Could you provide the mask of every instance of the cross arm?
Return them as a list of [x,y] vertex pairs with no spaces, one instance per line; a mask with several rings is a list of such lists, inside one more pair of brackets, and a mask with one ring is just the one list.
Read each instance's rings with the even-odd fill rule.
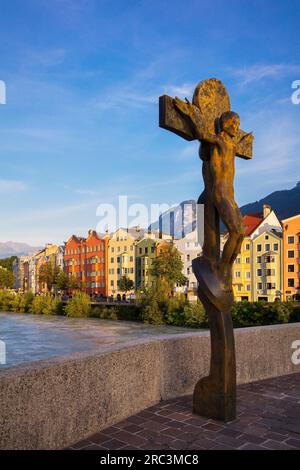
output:
[[[188,141],[191,141],[199,139],[196,134],[190,122],[189,118],[180,113],[175,106],[173,98],[167,95],[162,95],[159,99],[159,126],[176,134]],[[252,139],[241,139],[246,135],[246,131],[240,130],[238,138],[239,142],[237,146],[236,155],[244,159],[252,159]]]

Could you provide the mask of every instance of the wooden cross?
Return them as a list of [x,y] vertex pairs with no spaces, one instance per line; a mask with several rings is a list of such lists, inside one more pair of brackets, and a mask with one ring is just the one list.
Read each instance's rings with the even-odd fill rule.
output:
[[[204,204],[204,244],[202,250],[202,256],[193,260],[193,270],[199,284],[198,295],[206,310],[208,317],[211,336],[211,351],[210,374],[197,382],[194,390],[193,407],[195,413],[217,419],[228,421],[234,419],[236,414],[236,377],[235,350],[231,311],[233,303],[232,285],[230,290],[224,290],[220,277],[219,263],[220,259],[220,217],[213,200],[213,192],[214,182],[210,164],[211,153],[213,144],[204,138],[201,142],[199,155],[203,161],[203,176],[205,184],[204,192],[199,196],[198,203]],[[220,127],[220,118],[223,113],[230,111],[230,100],[224,85],[218,79],[208,79],[198,84],[193,95],[193,105],[197,106],[201,113],[200,126],[198,135],[218,134]],[[174,99],[164,94],[159,100],[159,126],[172,132],[189,141],[196,139],[189,117],[181,113],[174,104]],[[236,141],[236,155],[245,159],[252,159],[252,139],[243,138],[247,134],[240,129]]]

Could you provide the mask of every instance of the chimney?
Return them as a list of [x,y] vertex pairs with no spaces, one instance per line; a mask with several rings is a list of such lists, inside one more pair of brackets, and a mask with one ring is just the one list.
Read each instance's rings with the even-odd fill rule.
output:
[[272,210],[270,205],[266,204],[264,204],[263,207],[263,217],[264,219],[270,214]]

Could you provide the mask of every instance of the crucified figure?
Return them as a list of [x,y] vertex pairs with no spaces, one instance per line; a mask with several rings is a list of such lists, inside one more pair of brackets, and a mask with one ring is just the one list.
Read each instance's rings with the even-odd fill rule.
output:
[[242,139],[238,139],[240,122],[240,119],[237,113],[231,111],[225,112],[221,115],[219,122],[219,132],[215,134],[210,133],[206,131],[200,109],[191,103],[187,98],[185,102],[176,97],[174,101],[175,106],[184,114],[189,117],[196,137],[199,141],[211,144],[209,164],[210,176],[213,182],[211,192],[212,201],[228,231],[228,238],[224,246],[221,258],[218,267],[218,273],[222,284],[225,290],[231,289],[232,264],[240,251],[242,242],[244,237],[244,229],[242,217],[234,197],[234,183],[236,147],[243,139],[253,139],[252,133],[245,134]]

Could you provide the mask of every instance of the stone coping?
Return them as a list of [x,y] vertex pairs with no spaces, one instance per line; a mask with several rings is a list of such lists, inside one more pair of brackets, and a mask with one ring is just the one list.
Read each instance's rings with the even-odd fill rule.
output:
[[[134,341],[109,347],[104,351],[97,350],[66,355],[16,366],[0,370],[0,449],[55,449],[65,447],[161,401],[192,393],[195,383],[209,371],[210,344],[209,331],[197,331],[181,334],[167,335]],[[291,360],[293,341],[300,340],[300,323],[236,329],[235,334],[237,358],[237,383],[247,383],[268,378],[299,372],[300,366],[294,365]]]

